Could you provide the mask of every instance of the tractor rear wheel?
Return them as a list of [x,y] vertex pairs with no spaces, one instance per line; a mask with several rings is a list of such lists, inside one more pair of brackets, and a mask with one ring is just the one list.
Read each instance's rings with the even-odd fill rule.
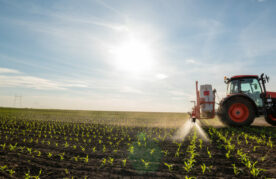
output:
[[272,125],[272,126],[276,126],[276,114],[268,114],[265,118],[266,122]]
[[242,97],[237,97],[239,96],[228,99],[223,105],[222,105],[219,107],[218,112],[219,119],[225,124],[229,126],[248,126],[253,122],[255,118],[255,114],[254,107],[249,100],[246,99]]

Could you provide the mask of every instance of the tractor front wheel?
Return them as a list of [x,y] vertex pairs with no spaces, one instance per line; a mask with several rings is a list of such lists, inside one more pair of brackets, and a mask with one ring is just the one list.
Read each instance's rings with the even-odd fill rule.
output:
[[265,118],[266,122],[272,125],[272,126],[276,126],[276,114],[268,114]]
[[255,117],[254,107],[248,99],[241,97],[237,97],[239,96],[228,99],[223,105],[222,105],[219,107],[218,112],[219,119],[225,124],[229,126],[248,126],[254,121]]

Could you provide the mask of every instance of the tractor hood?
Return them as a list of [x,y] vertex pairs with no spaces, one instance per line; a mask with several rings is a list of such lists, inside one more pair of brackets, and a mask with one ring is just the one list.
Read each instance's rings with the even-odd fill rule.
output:
[[271,96],[271,98],[276,98],[276,92],[271,92],[267,91],[267,93],[266,91],[267,97]]

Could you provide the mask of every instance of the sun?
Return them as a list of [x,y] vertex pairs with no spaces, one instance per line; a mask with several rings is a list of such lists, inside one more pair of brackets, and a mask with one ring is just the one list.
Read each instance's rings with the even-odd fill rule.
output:
[[152,49],[150,45],[147,41],[131,36],[120,43],[110,51],[112,56],[114,66],[119,70],[130,73],[135,74],[140,74],[145,73],[151,70],[153,66],[153,53]]

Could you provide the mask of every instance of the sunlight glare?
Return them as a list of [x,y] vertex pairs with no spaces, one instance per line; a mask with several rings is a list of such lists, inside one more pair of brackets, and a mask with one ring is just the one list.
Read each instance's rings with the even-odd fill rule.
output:
[[153,58],[152,51],[149,44],[141,39],[133,37],[126,39],[123,43],[122,43],[115,47],[110,51],[114,60],[114,64],[117,69],[130,73],[135,74],[139,74],[144,73],[151,70],[152,68],[153,62]]

